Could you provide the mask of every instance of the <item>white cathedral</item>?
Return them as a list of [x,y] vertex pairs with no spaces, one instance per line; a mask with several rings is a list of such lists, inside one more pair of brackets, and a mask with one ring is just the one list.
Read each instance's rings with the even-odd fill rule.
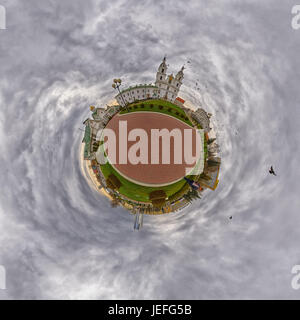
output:
[[[121,106],[125,106],[126,104],[131,103],[135,101],[147,99],[165,99],[172,102],[176,100],[179,90],[181,86],[184,75],[183,72],[184,68],[183,66],[174,78],[173,74],[167,75],[167,70],[166,57],[164,57],[162,62],[159,67],[157,72],[156,77],[155,85],[149,84],[150,85],[145,84],[143,85],[141,84],[134,87],[130,87],[127,89],[123,90],[115,97],[117,101]],[[180,103],[181,98],[178,102]]]

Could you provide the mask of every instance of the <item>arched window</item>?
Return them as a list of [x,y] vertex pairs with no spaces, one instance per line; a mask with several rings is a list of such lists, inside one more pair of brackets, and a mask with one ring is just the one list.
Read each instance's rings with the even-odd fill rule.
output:
[[162,69],[162,73],[164,73],[164,69]]
[[160,76],[160,80],[162,80],[162,76]]

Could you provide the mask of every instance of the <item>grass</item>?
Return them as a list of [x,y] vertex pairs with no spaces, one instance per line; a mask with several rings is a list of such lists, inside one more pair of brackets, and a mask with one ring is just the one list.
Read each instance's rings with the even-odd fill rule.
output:
[[102,173],[106,179],[110,174],[114,174],[118,178],[122,184],[119,190],[120,193],[129,198],[136,201],[149,202],[149,195],[152,191],[157,190],[164,190],[169,197],[177,192],[183,188],[186,183],[184,179],[170,185],[162,187],[148,187],[139,185],[127,180],[127,179],[122,176],[107,162],[106,164],[100,166]]
[[143,111],[147,111],[163,113],[163,114],[170,115],[177,119],[182,121],[192,127],[193,126],[191,122],[188,118],[183,110],[178,106],[170,102],[165,100],[155,99],[150,99],[152,100],[147,100],[141,101],[127,105],[129,112],[126,109],[121,111],[120,114],[124,114],[132,112]]

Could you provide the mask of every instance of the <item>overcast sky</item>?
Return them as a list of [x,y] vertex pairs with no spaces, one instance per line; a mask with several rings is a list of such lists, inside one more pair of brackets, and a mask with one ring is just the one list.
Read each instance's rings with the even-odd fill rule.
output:
[[[293,1],[199,1],[157,1],[27,0],[0,0],[6,11],[6,30],[0,30],[0,262],[7,269],[6,290],[0,290],[0,299],[208,299],[300,299],[300,292],[291,288],[291,268],[300,262],[300,177],[299,173],[300,65],[300,30],[293,30],[291,25]],[[214,191],[207,191],[204,197],[182,212],[157,217],[145,216],[143,228],[138,232],[133,230],[133,217],[122,208],[112,209],[108,200],[91,189],[80,169],[79,149],[81,145],[83,122],[90,114],[89,105],[104,106],[115,95],[110,83],[114,77],[122,77],[125,86],[154,81],[156,69],[166,54],[170,72],[176,72],[185,64],[185,78],[180,93],[181,97],[213,114],[212,119],[222,153],[222,163],[219,187]],[[269,165],[274,165],[277,177],[268,174]]]

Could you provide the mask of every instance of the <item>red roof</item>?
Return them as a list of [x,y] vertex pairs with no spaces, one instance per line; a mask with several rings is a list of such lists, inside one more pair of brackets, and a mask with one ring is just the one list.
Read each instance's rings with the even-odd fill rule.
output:
[[184,101],[186,100],[181,99],[183,98],[178,97],[175,99],[182,103],[186,102]]

